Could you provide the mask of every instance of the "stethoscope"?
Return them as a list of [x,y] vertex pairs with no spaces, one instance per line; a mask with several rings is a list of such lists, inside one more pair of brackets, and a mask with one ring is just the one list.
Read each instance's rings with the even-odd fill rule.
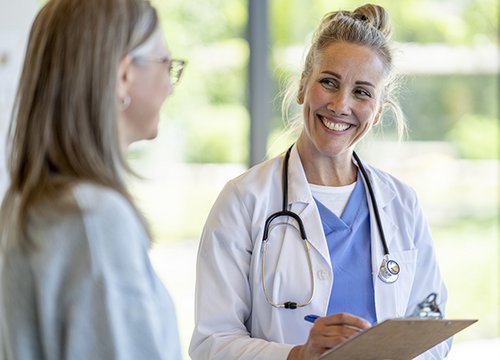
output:
[[[285,155],[282,168],[282,179],[283,195],[282,210],[272,214],[266,219],[263,234],[261,252],[261,277],[263,290],[267,301],[272,306],[277,308],[294,309],[306,306],[311,303],[314,294],[315,286],[313,270],[309,244],[303,223],[299,215],[291,211],[287,210],[288,202],[288,165],[292,146],[288,150]],[[292,301],[287,301],[283,303],[275,303],[272,299],[267,290],[264,277],[265,271],[265,255],[271,223],[276,219],[281,217],[290,217],[294,219],[298,225],[299,231],[307,257],[311,283],[311,287],[309,297],[304,302],[300,303]],[[367,186],[369,194],[373,207],[377,225],[384,251],[384,256],[381,264],[379,268],[378,278],[388,284],[393,283],[398,279],[400,270],[399,264],[395,260],[391,260],[380,217],[376,200],[371,183],[364,167],[361,161],[354,151],[353,156],[356,161]]]

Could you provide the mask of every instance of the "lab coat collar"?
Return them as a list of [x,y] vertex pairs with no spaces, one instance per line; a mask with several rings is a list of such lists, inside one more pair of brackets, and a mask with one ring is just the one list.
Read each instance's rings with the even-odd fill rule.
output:
[[[288,195],[289,205],[298,202],[310,203],[314,201],[311,194],[310,189],[300,157],[298,153],[296,145],[294,145],[291,151],[288,169]],[[380,212],[385,214],[384,208],[393,200],[396,195],[395,193],[386,183],[373,169],[370,165],[363,163],[371,182],[379,209]],[[364,177],[365,188],[367,192],[367,198],[369,199],[371,208],[371,201]],[[387,220],[395,226],[393,221],[389,218]],[[357,162],[353,160],[356,166],[357,166]]]
[[[365,169],[368,175],[377,203],[379,213],[387,244],[389,248],[393,240],[393,236],[396,232],[397,226],[391,216],[386,211],[388,203],[389,204],[393,201],[396,196],[395,192],[387,184],[387,180],[382,179],[380,175],[369,165],[363,163]],[[383,247],[375,217],[374,209],[366,182],[366,180],[362,176],[365,186],[366,195],[369,203],[371,223],[372,237],[372,249],[378,249],[375,253],[379,253],[383,255]],[[356,161],[354,160],[355,164],[357,165]]]
[[[388,214],[386,209],[396,196],[394,190],[389,187],[387,183],[375,169],[363,162],[363,165],[366,171],[373,189],[376,199],[379,213],[389,253],[391,252],[391,246],[398,228],[392,217]],[[372,271],[375,290],[375,294],[386,291],[391,287],[387,286],[380,288],[381,281],[377,279],[380,265],[384,256],[384,250],[381,238],[377,224],[374,209],[365,179],[363,178],[364,183],[370,210],[371,248]],[[380,303],[376,301],[377,311],[377,317],[386,311],[381,309]],[[385,309],[388,307],[381,306]]]
[[298,214],[303,221],[308,240],[312,247],[316,249],[331,269],[331,263],[330,256],[319,213],[314,201],[296,145],[294,145],[291,151],[288,169],[288,205],[290,210]]
[[[291,151],[288,169],[288,204],[290,210],[297,213],[303,221],[309,242],[315,247],[326,261],[330,264],[330,257],[319,214],[315,205],[300,157],[298,153],[296,145],[294,145]],[[385,180],[369,165],[363,163],[373,188],[387,244],[390,249],[397,227],[394,221],[386,212],[387,205],[391,203],[397,194],[387,185]],[[371,225],[372,263],[373,271],[378,273],[378,259],[381,259],[384,253],[382,242],[375,219],[375,215],[369,194],[365,179],[363,178],[370,211]]]
[[297,150],[297,146],[293,145],[290,155],[288,170],[288,189],[289,193],[288,195],[289,205],[297,202],[310,203],[313,201],[312,195],[310,189],[304,169],[299,155]]

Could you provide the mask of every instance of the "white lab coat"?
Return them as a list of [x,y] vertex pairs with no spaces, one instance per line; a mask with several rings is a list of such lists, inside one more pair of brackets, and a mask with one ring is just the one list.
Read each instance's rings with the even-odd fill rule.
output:
[[[190,354],[193,359],[286,359],[292,347],[306,342],[312,325],[303,320],[306,314],[325,315],[334,279],[329,253],[319,214],[311,193],[296,147],[294,147],[290,155],[288,186],[288,209],[300,215],[310,243],[315,289],[311,304],[294,310],[274,308],[267,302],[262,288],[261,271],[261,249],[264,224],[267,216],[282,209],[282,156],[258,165],[228,183],[219,196],[210,213],[203,232],[198,254],[195,305],[195,327],[190,346]],[[447,295],[437,264],[430,233],[414,191],[388,174],[365,164],[375,194],[391,257],[397,261],[401,267],[399,279],[393,284],[385,284],[377,276],[384,252],[375,220],[371,221],[372,268],[376,314],[379,323],[385,319],[411,315],[416,305],[433,292],[437,292],[440,309],[444,311]],[[310,274],[305,251],[292,219],[275,221],[288,221],[292,226],[273,225],[271,231],[265,257],[265,280],[267,290],[277,304],[290,300],[300,302],[306,300],[311,288]],[[442,359],[448,351],[451,340],[431,350],[418,359]],[[369,203],[371,219],[375,219],[372,207]]]

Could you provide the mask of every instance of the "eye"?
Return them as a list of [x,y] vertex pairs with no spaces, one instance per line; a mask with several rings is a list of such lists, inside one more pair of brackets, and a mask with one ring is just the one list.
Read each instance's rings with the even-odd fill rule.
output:
[[367,90],[363,88],[356,88],[354,91],[355,95],[362,98],[371,98],[373,97],[371,93]]
[[327,89],[336,89],[338,88],[338,84],[337,80],[330,78],[323,78],[319,81],[322,86]]

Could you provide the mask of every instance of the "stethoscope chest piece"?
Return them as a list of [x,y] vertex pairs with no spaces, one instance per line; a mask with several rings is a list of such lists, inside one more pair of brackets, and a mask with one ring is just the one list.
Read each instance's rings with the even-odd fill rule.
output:
[[393,283],[397,280],[399,276],[400,268],[399,264],[394,260],[390,259],[388,255],[386,255],[382,261],[381,266],[380,265],[378,276],[383,282],[388,283]]

